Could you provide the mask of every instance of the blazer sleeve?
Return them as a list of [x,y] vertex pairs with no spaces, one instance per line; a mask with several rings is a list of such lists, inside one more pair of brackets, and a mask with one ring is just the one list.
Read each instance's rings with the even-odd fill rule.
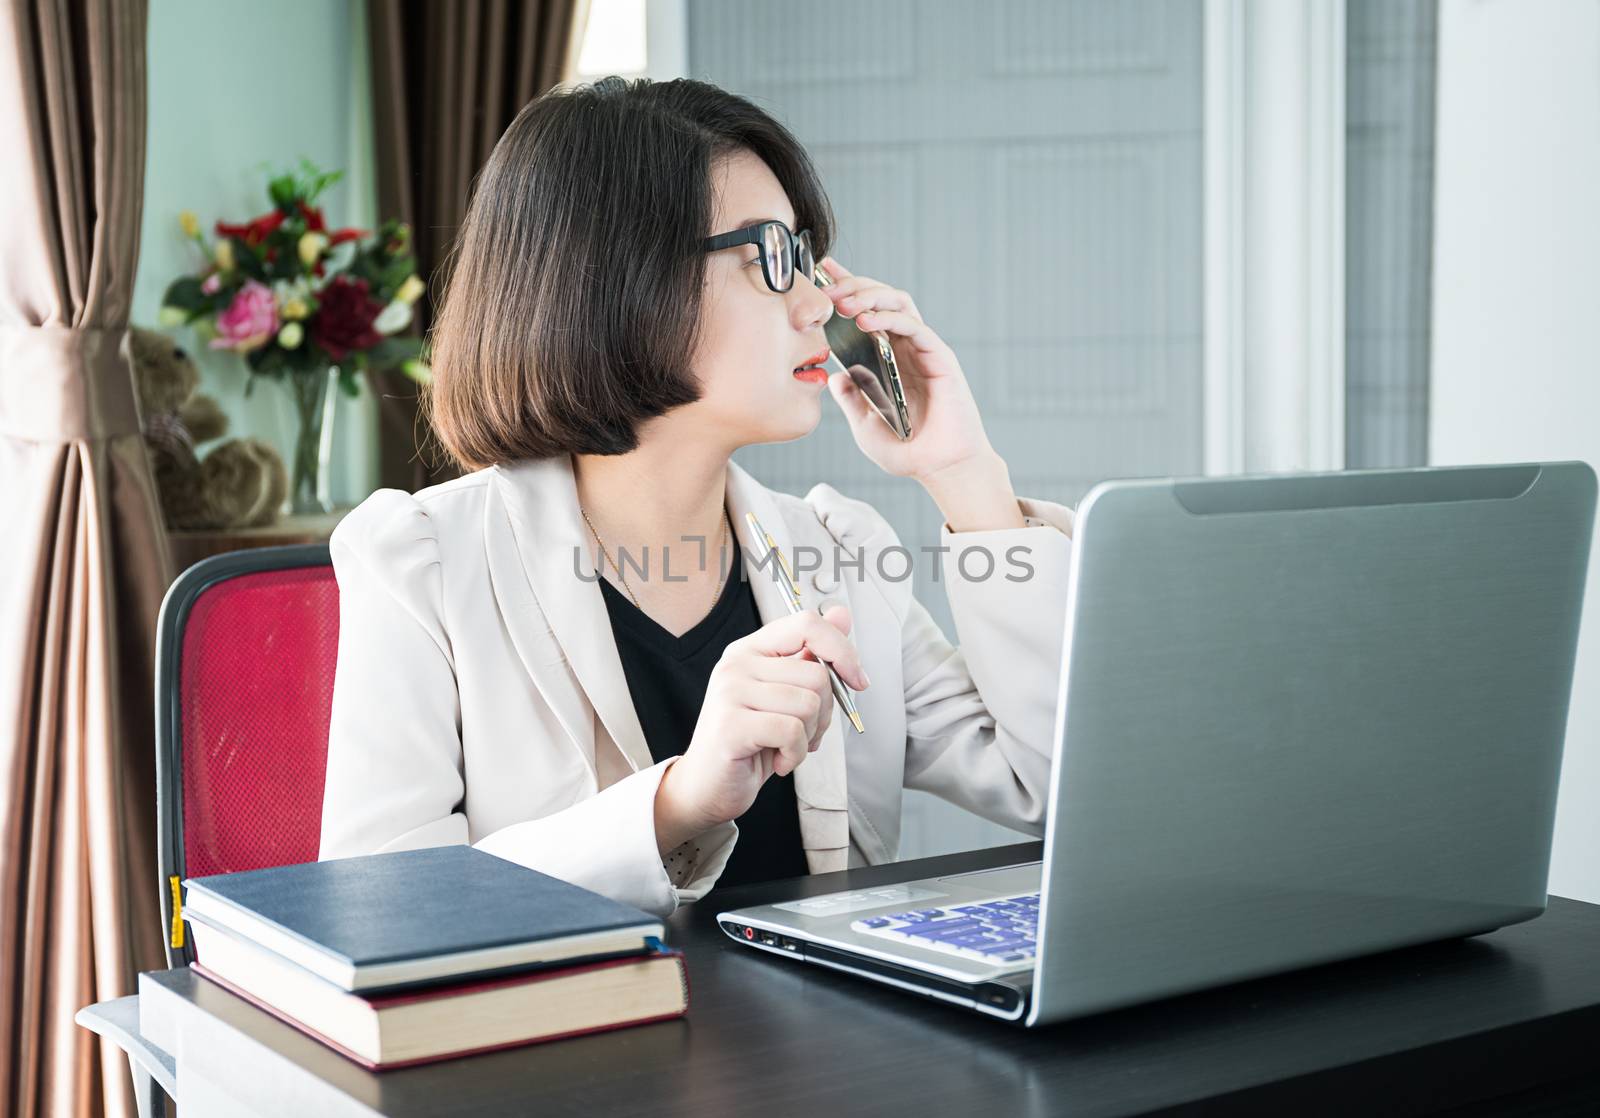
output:
[[376,491],[341,521],[329,541],[339,591],[340,631],[330,724],[320,843],[320,859],[469,842],[485,851],[663,916],[707,887],[732,847],[732,823],[688,843],[674,869],[686,888],[675,888],[656,845],[653,810],[655,789],[673,759],[632,774],[566,809],[473,838],[464,810],[465,782],[455,661],[445,615],[438,533],[422,501],[400,489]]
[[961,644],[955,647],[911,591],[911,580],[885,581],[872,552],[900,545],[894,529],[872,505],[840,496],[825,485],[811,491],[828,527],[853,556],[860,547],[869,554],[863,569],[896,609],[901,621],[901,649],[907,735],[904,787],[932,793],[988,819],[1032,835],[1043,836],[1054,741],[1074,513],[1070,507],[1042,499],[1018,498],[1025,527],[957,532],[940,525],[941,573]]

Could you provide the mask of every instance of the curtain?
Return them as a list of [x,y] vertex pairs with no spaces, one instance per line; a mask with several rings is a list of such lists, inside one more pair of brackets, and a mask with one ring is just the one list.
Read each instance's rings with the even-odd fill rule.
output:
[[[369,9],[379,211],[382,218],[399,217],[412,227],[419,274],[428,281],[428,293],[419,301],[412,329],[424,334],[432,320],[435,297],[441,293],[447,254],[464,215],[473,178],[516,113],[529,101],[574,74],[578,46],[587,20],[588,0],[463,0],[449,5],[422,0],[372,0]],[[413,491],[456,474],[420,423],[417,385],[396,371],[374,376],[380,400],[380,485]]]
[[145,0],[7,0],[0,12],[0,204],[7,230],[0,242],[0,510],[6,515],[0,562],[0,1104],[8,1115],[134,1114],[130,1077],[118,1049],[74,1025],[73,1014],[85,1004],[133,992],[137,971],[162,966],[155,854],[153,665],[156,617],[171,574],[153,481],[145,455],[127,347],[127,329],[139,240],[145,155]]

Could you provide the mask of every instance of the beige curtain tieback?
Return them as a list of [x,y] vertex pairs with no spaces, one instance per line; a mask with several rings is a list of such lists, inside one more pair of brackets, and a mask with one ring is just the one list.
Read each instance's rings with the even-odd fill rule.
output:
[[141,432],[140,415],[133,384],[127,329],[0,325],[0,434],[43,443],[102,439]]

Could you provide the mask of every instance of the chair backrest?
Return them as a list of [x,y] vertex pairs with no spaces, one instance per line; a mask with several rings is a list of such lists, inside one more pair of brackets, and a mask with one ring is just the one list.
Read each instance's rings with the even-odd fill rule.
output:
[[160,887],[169,965],[182,965],[195,959],[186,930],[172,919],[181,881],[186,878],[317,860],[328,736],[338,641],[338,594],[327,544],[252,549],[215,556],[188,568],[169,589],[161,607],[158,635],[156,685]]

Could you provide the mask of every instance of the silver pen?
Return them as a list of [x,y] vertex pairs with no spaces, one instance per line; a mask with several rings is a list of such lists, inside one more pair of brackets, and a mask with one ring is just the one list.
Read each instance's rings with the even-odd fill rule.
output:
[[[757,542],[763,550],[763,561],[769,555],[776,559],[775,569],[781,574],[786,589],[785,602],[791,613],[804,613],[798,586],[780,550],[773,539],[762,528],[753,513],[746,512],[746,519]],[[828,673],[833,694],[857,733],[864,733],[864,725],[849,690],[840,678],[831,663],[823,661]],[[821,615],[823,611],[819,604],[816,611]]]

